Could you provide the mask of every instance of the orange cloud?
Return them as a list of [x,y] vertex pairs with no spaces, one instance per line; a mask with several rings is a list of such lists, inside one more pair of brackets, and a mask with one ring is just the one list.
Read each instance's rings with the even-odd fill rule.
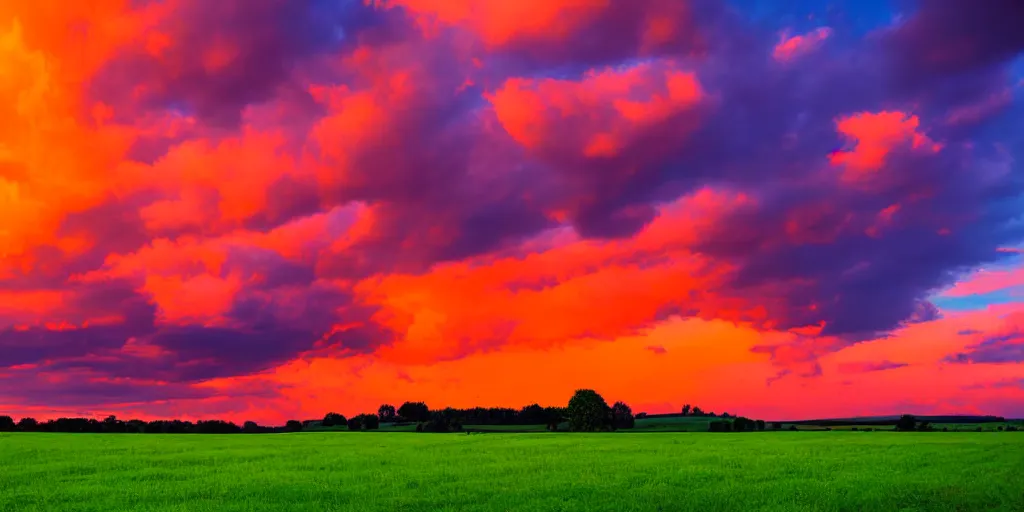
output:
[[[553,146],[566,143],[563,138],[572,137],[577,154],[592,158],[613,157],[619,155],[626,146],[636,143],[645,131],[675,117],[688,114],[703,103],[706,96],[695,74],[678,68],[671,62],[641,64],[624,70],[608,69],[588,72],[580,81],[549,79],[511,79],[488,97],[502,126],[517,142],[530,149],[549,152]],[[683,138],[696,127],[692,122],[677,133],[678,138]]]

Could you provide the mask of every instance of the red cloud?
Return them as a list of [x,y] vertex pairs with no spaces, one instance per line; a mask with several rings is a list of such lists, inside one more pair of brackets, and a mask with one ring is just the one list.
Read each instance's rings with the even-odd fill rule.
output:
[[806,34],[790,36],[783,35],[780,41],[774,48],[772,54],[775,59],[784,62],[792,60],[812,51],[816,48],[831,35],[832,31],[829,27],[821,27]]

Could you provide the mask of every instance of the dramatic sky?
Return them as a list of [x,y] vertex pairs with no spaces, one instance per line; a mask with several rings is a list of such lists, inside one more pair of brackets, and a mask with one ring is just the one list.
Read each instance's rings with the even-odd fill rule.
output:
[[561,405],[581,386],[649,412],[676,411],[683,403],[768,419],[900,413],[988,413],[1024,417],[1024,2],[1013,0],[809,0],[6,0],[0,3],[0,413],[43,418],[66,415],[209,418],[269,422],[375,410],[379,404],[421,399],[433,407]]

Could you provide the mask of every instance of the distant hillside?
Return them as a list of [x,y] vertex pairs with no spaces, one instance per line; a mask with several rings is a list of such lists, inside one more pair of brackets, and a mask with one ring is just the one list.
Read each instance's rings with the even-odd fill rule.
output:
[[[860,417],[848,418],[833,418],[791,421],[782,422],[791,424],[804,425],[829,426],[850,425],[883,426],[896,424],[899,419],[899,414],[889,416]],[[934,423],[973,424],[1003,422],[1007,421],[1004,417],[992,416],[949,415],[939,416],[915,416],[916,420]]]

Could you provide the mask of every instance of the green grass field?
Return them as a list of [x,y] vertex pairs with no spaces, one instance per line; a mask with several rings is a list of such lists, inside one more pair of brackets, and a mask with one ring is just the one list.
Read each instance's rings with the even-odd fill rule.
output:
[[134,510],[218,511],[610,511],[876,511],[1024,511],[1024,433],[872,433],[832,431],[719,434],[434,434],[338,432],[242,435],[0,434],[0,511],[111,511]]

